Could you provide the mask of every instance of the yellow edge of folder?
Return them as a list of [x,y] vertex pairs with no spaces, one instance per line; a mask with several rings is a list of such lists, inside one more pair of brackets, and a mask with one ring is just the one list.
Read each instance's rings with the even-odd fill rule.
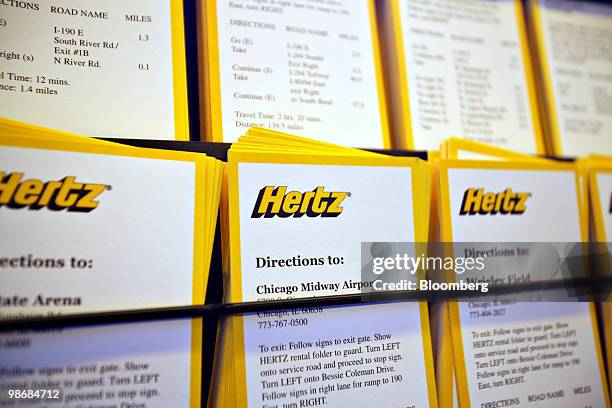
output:
[[[222,178],[225,165],[217,160],[200,153],[131,147],[72,134],[50,130],[40,127],[0,118],[0,145],[9,147],[38,149],[117,156],[171,160],[192,162],[195,167],[195,187],[193,247],[192,304],[203,304],[208,280],[208,275],[221,189]],[[201,318],[194,318],[191,323],[190,390],[190,407],[200,407],[201,390],[203,323]]]

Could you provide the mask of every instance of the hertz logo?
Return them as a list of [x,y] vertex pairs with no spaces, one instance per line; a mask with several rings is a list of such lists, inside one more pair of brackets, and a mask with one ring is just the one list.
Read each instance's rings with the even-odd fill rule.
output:
[[309,217],[338,217],[343,211],[342,203],[350,193],[346,192],[326,192],[323,186],[318,186],[312,191],[305,192],[293,191],[287,192],[287,186],[266,186],[260,190],[252,213],[251,218],[271,218],[277,216],[282,218],[295,217],[301,217],[305,215]]
[[483,215],[506,214],[517,215],[523,214],[526,210],[526,201],[531,195],[530,193],[520,192],[515,193],[510,188],[498,193],[485,193],[483,188],[470,188],[465,191],[460,211],[460,215],[474,215],[478,214]]
[[111,187],[104,184],[82,183],[76,182],[76,176],[67,176],[60,180],[44,182],[37,179],[22,180],[24,173],[16,172],[6,174],[0,171],[0,205],[15,209],[27,208],[31,210],[38,210],[44,207],[54,211],[60,211],[66,209],[71,212],[89,212],[97,208],[99,204],[96,200],[101,193]]

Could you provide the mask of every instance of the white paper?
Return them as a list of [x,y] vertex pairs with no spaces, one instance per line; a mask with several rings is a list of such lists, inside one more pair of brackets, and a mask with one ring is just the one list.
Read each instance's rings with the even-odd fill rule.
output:
[[[55,313],[88,312],[115,309],[132,309],[193,304],[193,287],[195,163],[191,162],[115,156],[24,148],[4,147],[0,151],[1,170],[5,173],[23,172],[22,180],[35,179],[50,183],[73,175],[77,183],[97,183],[110,186],[97,197],[98,207],[89,212],[54,211],[47,207],[37,209],[0,207],[0,222],[4,232],[0,238],[0,294],[2,302],[1,317]],[[28,299],[22,304],[6,305],[4,301],[15,297]]]
[[599,192],[599,199],[601,204],[602,218],[603,218],[605,235],[608,239],[612,239],[612,218],[610,208],[612,208],[612,174],[606,173],[596,173],[597,185]]
[[223,136],[223,142],[233,142],[253,125],[340,144],[358,147],[383,147],[383,134],[376,78],[375,59],[368,0],[343,0],[332,2],[301,0],[286,2],[265,1],[256,3],[245,0],[217,0],[217,21]]
[[[348,283],[361,281],[361,242],[414,242],[412,178],[411,169],[407,167],[308,165],[296,164],[239,163],[240,231],[241,246],[242,298],[246,301],[343,294],[360,293],[359,289],[343,286]],[[328,192],[347,192],[351,194],[342,202],[343,212],[337,217],[250,218],[261,188],[266,186],[288,186],[288,191],[308,192],[322,185]],[[257,268],[257,258],[287,259],[296,256],[303,258],[322,258],[322,265],[311,267],[267,267]],[[304,285],[317,282],[328,284],[339,284],[338,289],[329,289],[308,290]],[[263,293],[272,287],[291,287],[296,286],[298,290],[293,293]],[[337,265],[330,262],[328,257],[339,258]]]
[[[589,303],[549,302],[529,302],[508,304],[496,303],[485,309],[479,304],[463,302],[458,303],[470,399],[473,406],[501,401],[519,406],[536,403],[556,404],[560,406],[605,406],[596,346],[598,341],[593,330]],[[453,242],[581,242],[575,172],[568,171],[448,169]],[[487,192],[501,192],[510,187],[515,192],[527,192],[531,194],[526,201],[526,211],[519,215],[459,215],[464,192],[471,187],[482,187]],[[491,316],[476,312],[491,311]]]
[[280,317],[280,321],[298,321],[306,323],[287,327],[278,327],[279,316],[250,315],[244,316],[248,406],[274,405],[279,402],[300,404],[310,402],[319,406],[340,407],[400,406],[417,407],[429,407],[427,380],[423,355],[424,346],[420,323],[419,304],[411,302],[330,308],[308,308],[289,311],[289,316]]
[[89,136],[158,139],[175,139],[171,19],[169,0],[131,0],[127,2],[119,0],[89,0],[85,3],[66,0],[43,0],[36,2],[8,2],[0,6],[3,24],[0,40],[0,103],[4,117],[47,127]]
[[486,1],[466,0],[444,2],[429,0],[422,1],[408,0],[399,2],[399,7],[408,82],[412,132],[415,148],[423,150],[437,150],[442,140],[454,136],[462,137],[503,147],[531,153],[536,153],[536,133],[530,108],[525,64],[517,21],[524,17],[517,14],[516,2],[509,0]]
[[609,47],[612,40],[612,6],[583,1],[540,0],[540,10],[545,58],[548,63],[550,78],[552,82],[552,108],[556,115],[562,153],[569,156],[585,155],[591,153],[612,153],[612,66],[612,54]]
[[[23,332],[3,333],[0,337],[0,402],[17,404],[16,406],[59,406],[75,408],[86,406],[147,407],[189,406],[191,373],[191,343],[192,331],[191,320],[174,320],[168,321],[121,324],[36,332]],[[59,390],[60,399],[42,401],[38,399],[20,400],[8,398],[8,390],[28,390]]]
[[[409,167],[238,163],[242,298],[247,301],[359,293],[359,288],[344,285],[353,282],[361,282],[361,241],[414,242],[412,172]],[[339,407],[370,406],[378,404],[423,407],[429,406],[427,377],[425,369],[426,358],[421,327],[421,315],[418,302],[333,308],[311,308],[244,316],[247,401],[250,406],[273,406],[281,402]],[[336,217],[251,217],[260,191],[264,186],[287,186],[288,191],[310,192],[321,185],[327,192],[348,192],[342,204],[342,212]],[[307,267],[257,267],[257,258],[292,259],[298,256],[302,259],[322,259],[322,265]],[[274,288],[296,288],[291,292],[265,292]],[[341,260],[333,264],[328,257]],[[285,375],[280,375],[280,370],[288,368]],[[318,284],[338,286],[321,288]],[[376,333],[388,335],[377,339]]]

